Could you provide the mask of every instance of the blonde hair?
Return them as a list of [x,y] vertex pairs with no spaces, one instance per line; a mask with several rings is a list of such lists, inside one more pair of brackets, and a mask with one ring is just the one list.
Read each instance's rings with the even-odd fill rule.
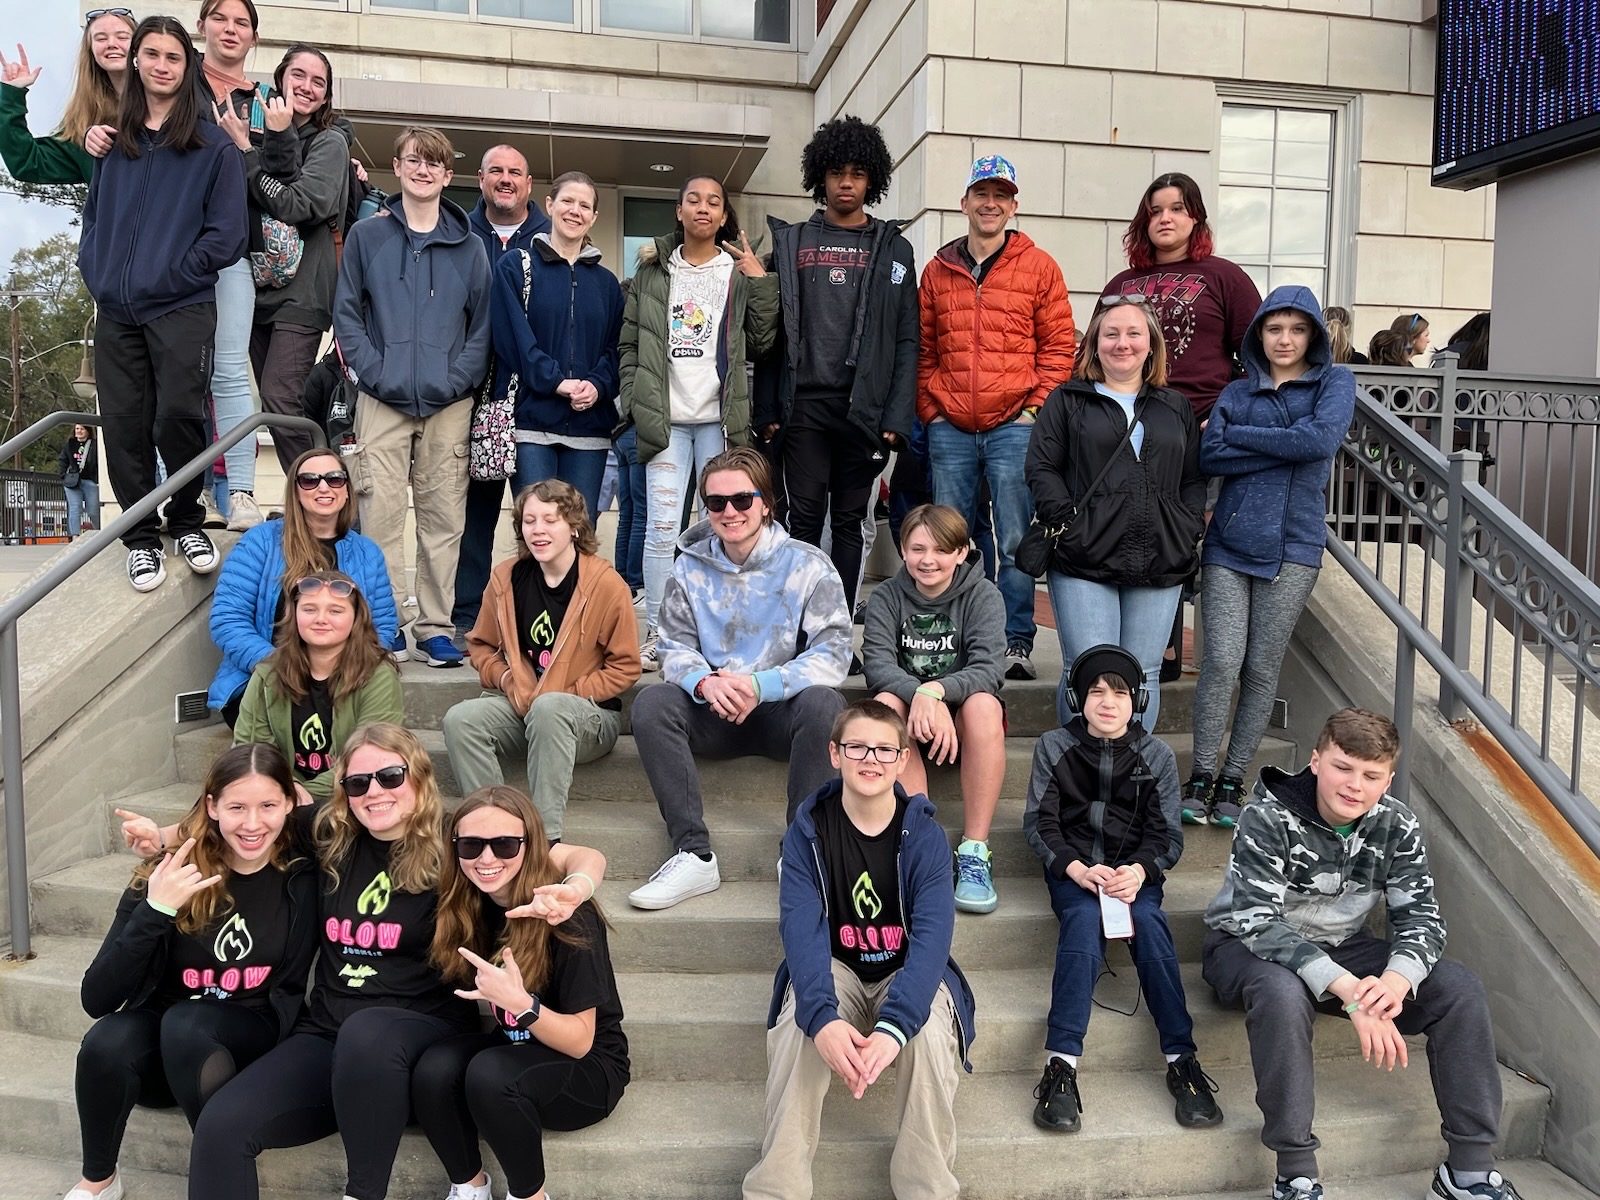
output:
[[1165,387],[1168,379],[1167,353],[1159,319],[1146,301],[1129,297],[1113,297],[1098,306],[1081,341],[1073,378],[1093,382],[1105,383],[1106,375],[1099,356],[1098,341],[1100,331],[1107,314],[1121,307],[1134,307],[1144,316],[1148,331],[1150,351],[1142,367],[1142,380],[1151,387]]
[[[81,147],[86,133],[93,125],[116,124],[121,101],[111,76],[94,58],[91,39],[94,25],[100,20],[115,19],[124,22],[131,33],[137,26],[131,17],[118,13],[106,13],[86,25],[80,44],[72,90],[64,110],[57,137]],[[132,70],[131,51],[125,69]]]
[[389,848],[389,874],[395,889],[415,894],[429,891],[437,885],[442,865],[443,807],[430,757],[412,732],[392,723],[373,723],[356,728],[349,736],[334,766],[335,786],[331,797],[315,816],[314,831],[320,865],[329,878],[330,891],[338,886],[341,872],[351,857],[360,826],[351,811],[342,781],[350,756],[365,745],[399,754],[407,765],[409,782],[415,796],[415,806],[402,837]]
[[1351,334],[1353,322],[1349,310],[1341,306],[1330,306],[1323,309],[1323,320],[1327,332],[1332,363],[1351,363],[1354,350]]

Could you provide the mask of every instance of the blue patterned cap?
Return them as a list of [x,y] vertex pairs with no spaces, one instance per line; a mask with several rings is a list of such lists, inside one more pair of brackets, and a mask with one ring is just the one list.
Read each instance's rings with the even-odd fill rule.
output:
[[1018,192],[1017,172],[1014,164],[1004,157],[997,155],[990,155],[979,158],[973,163],[967,185],[967,190],[980,181],[993,180],[1008,185],[1013,193]]

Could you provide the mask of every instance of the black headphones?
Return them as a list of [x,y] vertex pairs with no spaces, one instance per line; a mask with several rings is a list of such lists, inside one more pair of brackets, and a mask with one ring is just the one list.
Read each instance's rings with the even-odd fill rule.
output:
[[1149,694],[1144,672],[1136,658],[1124,648],[1114,644],[1107,643],[1091,647],[1079,654],[1068,669],[1066,697],[1069,710],[1076,716],[1082,713],[1088,690],[1099,677],[1112,675],[1130,682],[1133,699],[1133,714],[1144,715],[1149,703]]

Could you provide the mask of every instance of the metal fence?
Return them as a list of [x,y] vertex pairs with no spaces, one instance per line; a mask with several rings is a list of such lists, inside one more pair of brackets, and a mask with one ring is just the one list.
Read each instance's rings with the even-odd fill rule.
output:
[[0,468],[0,485],[3,489],[3,506],[0,510],[0,544],[13,545],[43,542],[63,542],[69,539],[66,495],[59,475],[49,472]]
[[[1329,488],[1330,551],[1394,623],[1397,631],[1395,716],[1404,744],[1409,742],[1419,657],[1440,675],[1440,709],[1448,720],[1470,713],[1494,736],[1593,850],[1600,855],[1600,814],[1585,788],[1595,789],[1600,770],[1585,767],[1585,733],[1597,720],[1591,709],[1600,697],[1600,589],[1560,551],[1544,540],[1478,480],[1483,463],[1477,450],[1441,451],[1442,428],[1431,429],[1432,444],[1384,403],[1399,398],[1393,372],[1362,370],[1353,424],[1335,460]],[[1402,408],[1427,401],[1413,390]],[[1403,796],[1404,770],[1396,778]],[[1441,414],[1451,422],[1459,409]]]

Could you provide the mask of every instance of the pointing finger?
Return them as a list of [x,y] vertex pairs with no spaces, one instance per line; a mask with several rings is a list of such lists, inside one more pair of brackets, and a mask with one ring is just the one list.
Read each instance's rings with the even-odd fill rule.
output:
[[472,964],[480,969],[493,969],[492,965],[479,956],[467,947],[459,947],[458,952]]

